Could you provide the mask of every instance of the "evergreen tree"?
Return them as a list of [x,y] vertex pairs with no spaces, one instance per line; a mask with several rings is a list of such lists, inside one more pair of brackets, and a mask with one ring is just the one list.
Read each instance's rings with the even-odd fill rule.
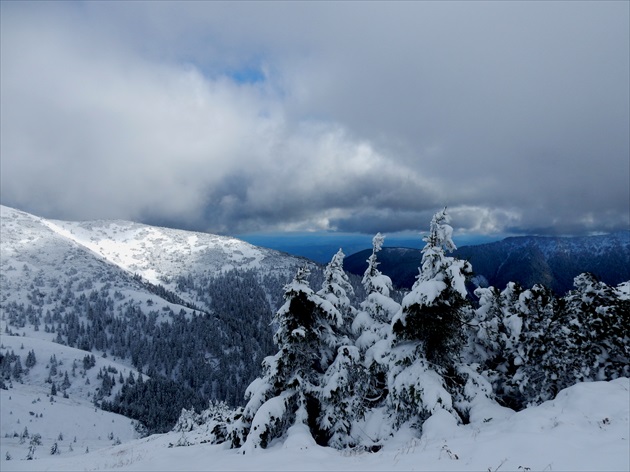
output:
[[27,368],[31,368],[36,365],[36,358],[34,350],[30,350],[26,358],[25,364]]
[[354,319],[356,310],[351,306],[350,297],[355,294],[353,288],[343,268],[343,261],[345,256],[341,248],[339,250],[327,265],[324,271],[324,281],[321,289],[317,294],[323,298],[331,302],[335,308],[339,311],[342,316],[342,323],[339,329],[343,334],[351,335],[351,331],[350,327]]
[[514,382],[523,398],[523,406],[538,404],[554,398],[559,389],[558,380],[560,376],[558,358],[564,356],[563,352],[565,344],[562,329],[562,325],[559,321],[559,305],[557,299],[551,290],[538,284],[522,293],[520,299],[524,315],[522,320],[521,335],[522,343],[516,360],[518,364]]
[[316,424],[319,413],[318,393],[322,376],[332,361],[338,345],[338,338],[334,329],[342,323],[341,314],[331,303],[315,293],[309,286],[307,279],[310,271],[306,267],[299,269],[293,281],[285,287],[285,302],[273,319],[277,329],[273,339],[279,349],[277,353],[263,360],[263,377],[254,380],[247,389],[246,396],[249,400],[241,418],[231,437],[233,447],[245,445],[247,449],[265,448],[271,440],[284,434],[291,425],[307,424],[314,436],[320,436]]
[[445,209],[434,215],[422,254],[421,268],[411,292],[403,298],[401,309],[392,321],[392,343],[389,376],[389,406],[398,426],[408,421],[419,427],[425,419],[438,409],[444,409],[450,412],[459,420],[455,407],[453,395],[459,395],[465,382],[458,370],[460,364],[460,351],[464,338],[463,322],[468,318],[469,305],[467,301],[466,278],[472,271],[469,263],[445,255],[445,250],[451,251],[456,248],[452,240],[452,228],[448,225],[449,217]]
[[356,445],[357,441],[352,436],[352,427],[355,420],[363,415],[364,409],[364,383],[366,379],[365,370],[361,363],[361,357],[357,346],[346,345],[339,348],[336,359],[327,370],[322,379],[322,386],[320,390],[321,413],[318,419],[318,425],[327,435],[327,445],[337,448],[342,448]]
[[445,251],[454,251],[456,247],[452,240],[452,227],[447,224],[451,220],[445,209],[435,214],[431,222],[430,233],[424,240],[426,244],[422,251],[423,256],[419,275],[411,291],[403,300],[402,309],[393,324],[393,331],[398,340],[422,341],[423,349],[428,360],[440,365],[447,365],[458,359],[459,350],[463,344],[462,325],[464,310],[468,303],[467,299],[466,278],[472,274],[472,268],[468,262],[446,256]]
[[565,327],[568,356],[558,361],[563,363],[563,378],[561,382],[562,388],[579,381],[590,380],[609,380],[620,377],[630,377],[630,300],[626,297],[621,297],[618,291],[597,279],[593,274],[585,273],[574,278],[575,289],[567,294],[563,300],[562,321]]
[[399,311],[400,305],[390,297],[392,286],[391,279],[378,270],[377,253],[381,250],[385,237],[378,233],[373,238],[373,250],[371,256],[367,259],[368,266],[361,281],[367,294],[366,298],[362,303],[353,324],[353,329],[358,336],[356,343],[364,360],[367,380],[363,385],[364,405],[362,409],[373,408],[382,404],[387,396],[387,381],[389,342],[389,338],[393,316]]
[[55,354],[53,354],[50,359],[49,376],[52,377],[56,376],[58,372],[57,369],[58,363]]
[[341,326],[337,328],[333,325],[333,331],[338,333],[338,339],[336,343],[339,347],[334,360],[321,378],[321,386],[318,397],[321,411],[318,418],[318,427],[322,432],[322,441],[331,446],[339,448],[355,444],[350,434],[354,419],[361,416],[363,412],[363,388],[365,377],[365,370],[360,361],[360,354],[352,339],[351,325],[357,310],[351,306],[348,294],[353,295],[354,291],[343,268],[343,261],[344,255],[341,248],[333,257],[324,272],[324,282],[318,295],[331,302],[342,316]]
[[468,332],[468,341],[465,347],[465,356],[466,360],[472,363],[479,363],[484,370],[491,369],[495,369],[497,364],[503,362],[503,347],[500,342],[499,330],[503,327],[501,320],[500,292],[494,287],[489,287],[479,287],[475,289],[474,294],[478,299],[478,308],[474,311],[470,322],[471,328]]
[[13,365],[12,374],[13,378],[17,379],[15,380],[20,380],[24,370],[21,363],[21,359],[20,356],[15,356],[15,361]]
[[[533,320],[538,316],[529,314],[527,299],[532,298],[532,293],[521,288],[519,284],[510,282],[501,293],[493,287],[475,289],[475,295],[479,297],[479,307],[471,316],[468,344],[465,350],[468,362],[478,363],[480,372],[488,379],[497,398],[502,404],[517,410],[523,408],[527,402],[524,391],[529,375],[525,375],[524,366],[529,363],[530,349],[539,349],[530,345],[530,337],[543,339],[539,330],[535,336],[527,331],[534,326]],[[536,303],[530,301],[529,303],[533,308]]]
[[67,371],[65,371],[63,381],[61,385],[62,390],[67,390],[71,385]]

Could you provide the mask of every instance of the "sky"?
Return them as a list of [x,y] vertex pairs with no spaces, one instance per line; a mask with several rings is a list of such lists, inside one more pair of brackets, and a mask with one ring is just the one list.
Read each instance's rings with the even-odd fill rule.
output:
[[427,229],[432,214],[447,205],[457,234],[586,234],[630,227],[630,1],[476,2],[23,2],[1,1],[0,6],[0,196],[2,204],[50,218],[70,220],[124,219],[222,234],[295,231],[325,231],[374,234]]

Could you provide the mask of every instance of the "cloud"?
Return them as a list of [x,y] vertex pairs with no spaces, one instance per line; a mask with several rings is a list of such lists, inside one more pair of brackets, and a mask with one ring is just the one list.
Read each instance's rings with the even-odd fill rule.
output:
[[70,219],[127,218],[226,233],[290,229],[330,229],[368,232],[416,229],[427,224],[434,209],[448,204],[456,227],[462,232],[581,232],[627,228],[630,223],[628,5],[622,2],[486,3],[294,3],[136,2],[38,3],[1,3],[1,201],[46,216]]

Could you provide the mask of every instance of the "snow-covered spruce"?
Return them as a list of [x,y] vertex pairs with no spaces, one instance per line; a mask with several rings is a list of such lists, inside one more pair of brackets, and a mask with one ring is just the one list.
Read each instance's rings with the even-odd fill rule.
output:
[[[403,298],[401,309],[393,318],[388,380],[388,405],[397,427],[407,422],[418,427],[430,416],[440,409],[446,410],[461,422],[461,406],[472,400],[477,393],[488,394],[482,378],[470,383],[470,375],[475,374],[460,362],[460,351],[465,338],[464,321],[469,318],[470,305],[467,299],[466,279],[471,273],[471,265],[467,262],[446,256],[445,251],[453,251],[456,247],[452,240],[452,227],[448,225],[449,217],[445,208],[432,217],[429,235],[424,238],[425,245],[419,274],[411,292]],[[473,386],[479,386],[478,392]]]
[[335,308],[339,311],[342,317],[342,322],[338,330],[345,335],[351,335],[351,325],[356,315],[356,309],[351,304],[350,297],[354,295],[354,290],[346,273],[343,268],[343,261],[345,256],[341,248],[332,258],[324,270],[324,279],[321,290],[317,292],[318,295],[332,303]]
[[320,412],[319,395],[320,379],[334,358],[340,342],[336,329],[342,322],[342,316],[332,303],[314,292],[310,287],[307,278],[310,272],[305,267],[299,269],[293,281],[285,287],[285,303],[275,315],[274,322],[278,327],[273,339],[279,349],[275,355],[267,357],[263,362],[263,376],[255,380],[248,388],[246,394],[249,399],[231,439],[233,448],[243,446],[243,451],[267,447],[273,439],[281,437],[295,423],[304,422],[314,430]]
[[581,274],[575,278],[575,289],[559,300],[548,288],[538,285],[526,290],[515,283],[509,283],[501,293],[493,287],[476,289],[475,293],[479,298],[479,306],[470,322],[478,328],[471,333],[467,350],[469,362],[478,362],[482,373],[492,384],[497,399],[505,405],[517,410],[552,399],[562,389],[581,381],[609,380],[630,375],[630,332],[629,324],[630,303],[624,296],[623,288],[615,289],[599,281],[591,274]]
[[[322,290],[315,295],[308,286],[305,273],[299,272],[294,282],[286,287],[284,307],[276,314],[278,353],[264,360],[265,374],[248,388],[250,400],[231,437],[233,446],[246,445],[244,451],[266,446],[274,439],[282,437],[299,418],[305,418],[304,426],[319,443],[339,448],[356,445],[371,446],[376,441],[367,434],[359,434],[363,427],[379,418],[383,425],[375,436],[379,441],[407,424],[418,429],[434,414],[448,414],[457,422],[467,422],[472,405],[497,397],[505,404],[517,409],[552,398],[565,381],[556,358],[578,336],[562,328],[566,314],[550,291],[540,285],[526,291],[511,282],[501,294],[492,287],[475,291],[481,303],[474,313],[467,297],[465,282],[471,271],[470,264],[444,254],[454,248],[447,214],[444,210],[433,217],[416,284],[400,306],[389,298],[392,282],[377,269],[377,253],[384,242],[380,233],[373,239],[373,249],[363,281],[367,294],[352,325],[358,337],[354,347],[347,336],[339,333],[340,313],[325,315],[327,308],[347,307],[343,285],[330,283],[335,270],[342,270],[339,252],[331,261]],[[623,375],[623,371],[609,374],[611,366],[626,354],[613,346],[600,375]],[[583,284],[588,293],[610,293],[613,298],[616,292]],[[617,343],[622,347],[628,344],[623,329],[618,329]],[[612,298],[602,313],[620,310]],[[611,338],[613,332],[609,329],[602,337]],[[469,346],[461,348],[467,339]]]
[[357,335],[356,345],[362,354],[367,377],[363,393],[364,400],[363,405],[364,409],[374,408],[383,405],[387,396],[387,376],[389,359],[388,358],[392,317],[400,310],[400,305],[391,298],[392,283],[389,277],[381,273],[378,269],[377,253],[381,250],[385,237],[378,232],[373,239],[373,248],[371,256],[367,260],[368,264],[362,282],[367,294],[366,298],[361,304],[353,324],[353,330]]
[[341,248],[333,257],[324,272],[325,280],[318,294],[331,302],[342,315],[342,323],[336,328],[339,334],[337,341],[339,346],[334,360],[320,378],[320,387],[318,391],[320,410],[317,420],[318,435],[321,441],[333,447],[341,448],[358,444],[351,432],[353,423],[362,417],[364,412],[364,399],[366,372],[361,360],[361,354],[355,345],[354,335],[351,326],[357,312],[350,304],[349,295],[353,295],[354,291],[343,268],[344,255]]

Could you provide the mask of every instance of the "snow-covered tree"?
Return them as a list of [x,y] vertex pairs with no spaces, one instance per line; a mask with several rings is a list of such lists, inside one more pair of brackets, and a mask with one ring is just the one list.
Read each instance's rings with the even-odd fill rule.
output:
[[356,314],[356,310],[351,306],[350,297],[355,294],[353,288],[343,268],[343,261],[345,256],[341,248],[332,258],[324,270],[324,281],[321,289],[317,294],[323,298],[331,302],[335,308],[339,311],[342,316],[342,324],[339,329],[343,334],[350,335],[352,330],[350,328]]
[[321,409],[318,419],[318,427],[322,433],[324,443],[339,448],[355,445],[351,435],[352,425],[355,419],[363,414],[363,388],[366,378],[365,369],[361,362],[361,356],[354,342],[354,333],[350,328],[358,310],[351,306],[349,295],[353,295],[354,291],[343,268],[344,255],[341,248],[333,257],[324,272],[324,281],[318,295],[331,302],[342,316],[342,324],[335,330],[338,334],[336,357],[321,378],[318,394]]
[[465,347],[465,359],[472,363],[478,363],[484,369],[494,369],[497,363],[502,363],[503,347],[501,343],[500,331],[503,327],[500,300],[500,292],[494,287],[479,287],[475,289],[474,294],[478,299],[478,306],[469,322],[471,327],[468,331],[468,340]]
[[558,300],[549,288],[536,284],[521,295],[520,300],[524,314],[521,332],[521,348],[515,361],[519,363],[514,380],[519,392],[523,396],[524,406],[532,404],[538,404],[554,398],[560,388],[565,388],[558,386],[559,370],[558,358],[563,356],[562,352],[565,344],[561,323],[558,318],[559,314]]
[[322,383],[319,393],[319,397],[321,405],[321,412],[318,419],[319,428],[327,435],[326,441],[328,445],[337,448],[342,448],[356,445],[357,441],[352,437],[351,432],[354,421],[362,416],[364,409],[363,397],[366,378],[365,369],[361,362],[361,358],[358,348],[352,345],[344,345],[339,348],[337,356],[322,378]]
[[493,391],[502,402],[513,394],[514,386],[511,380],[516,368],[513,361],[514,356],[510,354],[515,351],[520,335],[512,337],[514,328],[520,333],[520,317],[512,318],[514,304],[522,290],[518,284],[510,283],[502,293],[494,287],[477,288],[474,293],[478,298],[479,304],[477,309],[473,311],[467,326],[468,339],[463,351],[463,358],[491,383]]
[[463,342],[462,325],[464,310],[468,305],[466,283],[466,278],[472,274],[471,265],[466,261],[447,256],[444,251],[453,251],[456,247],[452,240],[452,228],[448,223],[450,218],[445,209],[435,214],[431,222],[429,235],[423,239],[427,243],[422,251],[422,258],[420,271],[410,293],[403,298],[402,308],[393,321],[392,328],[397,341],[406,340],[422,342],[424,352],[428,360],[440,365],[448,365],[458,358],[459,350]]
[[563,323],[566,327],[567,345],[566,352],[570,355],[564,359],[564,378],[561,382],[570,385],[578,381],[587,380],[609,380],[620,377],[630,377],[630,300],[623,296],[614,288],[598,280],[593,274],[583,273],[574,278],[575,289],[567,294],[563,300],[564,309],[561,315]]
[[480,370],[492,384],[497,399],[505,405],[517,410],[554,398],[557,392],[578,382],[593,380],[607,380],[630,375],[630,335],[628,325],[630,306],[616,290],[599,281],[592,274],[581,274],[575,278],[575,289],[559,301],[547,287],[538,284],[526,290],[511,282],[500,294],[493,288],[477,289],[475,294],[481,298],[472,323],[477,329],[469,340],[469,346],[474,344],[476,348],[468,350],[469,357],[480,364]]
[[445,251],[453,251],[456,247],[452,240],[452,227],[448,225],[449,217],[445,209],[434,215],[428,236],[424,238],[425,245],[419,274],[411,292],[404,297],[401,308],[392,321],[391,359],[388,379],[389,389],[388,403],[398,425],[408,421],[418,426],[438,409],[445,409],[460,419],[455,409],[453,394],[462,389],[464,381],[457,369],[460,364],[460,351],[464,338],[463,322],[469,317],[466,312],[469,305],[467,301],[466,278],[472,271],[468,262],[446,256]]
[[532,390],[540,386],[541,374],[537,370],[544,357],[548,341],[549,327],[554,317],[556,303],[553,294],[543,286],[538,285],[529,290],[524,290],[516,283],[510,282],[501,293],[493,287],[475,289],[475,294],[479,299],[479,307],[472,315],[466,352],[466,360],[479,364],[479,370],[491,383],[498,400],[510,408],[521,409],[529,402],[529,397],[545,394]]
[[36,363],[37,362],[36,357],[34,350],[30,350],[28,354],[27,355],[25,364],[28,369],[32,368]]
[[321,377],[334,359],[338,345],[338,336],[334,329],[342,323],[341,315],[331,302],[316,294],[309,286],[308,280],[309,270],[305,267],[299,269],[293,281],[285,287],[285,302],[273,319],[277,329],[273,340],[279,348],[278,353],[263,360],[263,376],[253,381],[245,392],[248,402],[238,425],[231,436],[233,447],[244,445],[245,450],[267,447],[270,441],[283,435],[291,425],[303,422],[313,429],[321,412],[318,399]]
[[383,403],[387,395],[387,381],[389,342],[392,318],[400,310],[400,305],[390,297],[392,286],[391,279],[378,270],[377,254],[382,248],[385,237],[378,232],[373,239],[373,251],[367,261],[368,266],[361,281],[367,294],[366,298],[361,304],[352,326],[353,330],[357,335],[356,345],[359,349],[364,359],[364,365],[367,370],[367,381],[364,394],[365,407],[373,407]]

